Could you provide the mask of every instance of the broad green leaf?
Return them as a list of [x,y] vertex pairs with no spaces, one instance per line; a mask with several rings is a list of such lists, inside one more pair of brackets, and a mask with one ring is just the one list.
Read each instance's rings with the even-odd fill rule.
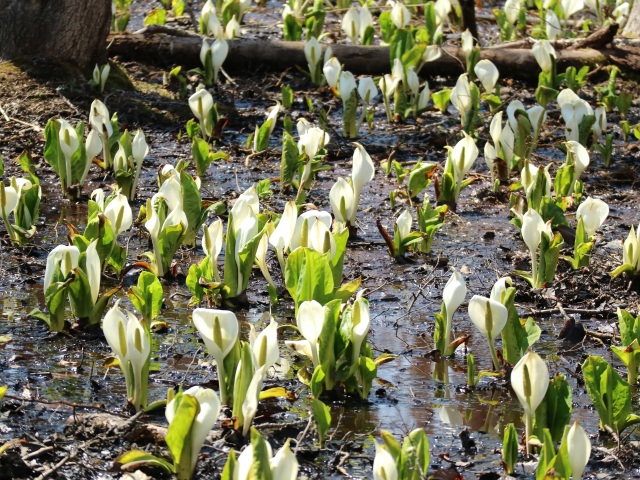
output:
[[514,424],[510,422],[504,430],[502,453],[502,457],[506,473],[509,475],[514,474],[515,466],[518,460],[518,436]]
[[300,165],[300,157],[298,147],[292,136],[288,133],[284,131],[283,140],[281,161],[280,170],[280,180],[281,190],[284,190],[288,186],[292,184],[295,175]]
[[255,428],[251,428],[251,444],[253,448],[253,460],[249,474],[249,478],[256,480],[272,480],[270,462],[271,458],[270,451],[267,446],[266,442],[260,433]]
[[184,238],[182,242],[188,245],[195,245],[195,239],[201,225],[201,221],[202,202],[200,193],[194,178],[183,169],[180,173],[180,182],[182,189],[183,205],[183,209],[187,218],[188,223]]
[[588,393],[600,417],[601,423],[610,427],[615,431],[619,431],[619,426],[625,422],[631,406],[631,400],[629,384],[621,378],[613,368],[602,357],[589,356],[583,365],[583,373]]
[[345,228],[340,231],[333,234],[336,248],[335,255],[330,261],[333,279],[333,283],[334,287],[339,285],[342,283],[343,265],[349,234],[349,230]]
[[122,286],[117,286],[100,295],[97,300],[89,316],[89,325],[99,325],[102,318],[104,312],[110,301],[113,296],[121,290]]
[[397,459],[401,453],[402,449],[400,444],[392,434],[386,430],[382,430],[381,435],[383,442],[385,446],[392,456]]
[[312,411],[314,419],[316,423],[320,445],[323,446],[326,435],[331,425],[331,416],[329,407],[315,397],[312,401]]
[[143,466],[154,466],[162,468],[168,474],[174,473],[174,468],[172,464],[165,460],[143,451],[139,450],[131,450],[117,457],[114,461],[114,463],[122,465],[122,469],[129,469],[133,470]]
[[241,342],[240,353],[240,361],[236,370],[228,373],[235,376],[233,386],[233,400],[232,411],[233,415],[236,419],[234,423],[234,428],[241,431],[244,424],[244,419],[242,407],[246,397],[248,389],[254,374],[254,368],[251,348],[249,342]]
[[426,49],[426,44],[422,43],[414,46],[409,50],[404,52],[401,57],[401,61],[406,71],[407,71],[409,67],[414,67],[417,73],[417,68],[421,65],[423,55]]
[[258,130],[254,139],[255,145],[255,149],[257,152],[261,152],[267,149],[269,145],[270,136],[271,132],[271,127],[275,120],[270,118],[263,123]]
[[327,256],[309,248],[298,248],[291,253],[287,259],[285,270],[285,284],[289,293],[294,300],[296,307],[305,301],[315,300],[323,305],[333,298],[333,291],[334,285],[331,267]]
[[541,438],[543,435],[543,429],[548,429],[552,438],[555,443],[559,442],[562,438],[564,431],[564,427],[570,422],[572,410],[572,395],[571,388],[564,375],[558,373],[550,382],[547,392],[543,401],[536,410],[534,417],[534,434]]
[[134,306],[143,317],[145,321],[145,325],[148,327],[153,319],[157,317],[162,307],[163,295],[163,287],[157,276],[150,272],[145,271],[140,274],[138,279],[137,286],[132,286],[128,292],[128,296]]
[[418,163],[411,171],[409,175],[408,186],[409,194],[411,198],[415,198],[420,193],[431,183],[431,175],[435,168],[436,164],[432,163]]
[[227,459],[222,472],[221,480],[234,480],[234,472],[236,468],[237,462],[235,451],[233,447],[229,452]]
[[[390,43],[390,62],[392,67],[396,58],[402,60],[404,54],[412,49],[414,44],[413,36],[409,30],[405,29],[396,29]],[[407,66],[402,65],[405,67],[405,75],[406,73]]]
[[89,318],[94,306],[91,295],[91,287],[86,273],[80,268],[74,269],[75,278],[69,285],[68,289],[69,297],[73,313],[77,318],[82,319]]
[[148,25],[164,25],[166,21],[166,13],[165,9],[161,8],[155,8],[145,17],[143,22],[145,26]]
[[175,406],[175,412],[174,417],[168,428],[165,440],[174,460],[175,470],[179,478],[191,478],[191,430],[199,409],[198,401],[193,396],[180,393],[174,398]]
[[404,439],[402,449],[406,460],[406,464],[408,468],[408,476],[402,478],[414,479],[418,479],[427,477],[430,459],[428,439],[424,430],[420,428],[414,430]]

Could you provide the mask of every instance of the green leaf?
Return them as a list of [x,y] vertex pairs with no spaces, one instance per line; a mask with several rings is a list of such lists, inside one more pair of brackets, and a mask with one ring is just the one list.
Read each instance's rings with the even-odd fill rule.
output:
[[504,431],[502,452],[502,456],[505,466],[505,470],[508,475],[513,474],[518,460],[518,436],[514,424],[510,422],[507,426]]
[[558,96],[559,92],[558,90],[543,85],[539,85],[535,92],[536,100],[541,106],[545,107]]
[[122,286],[117,286],[99,296],[96,302],[89,315],[89,320],[88,325],[99,325],[102,318],[104,312],[110,301],[113,296],[121,290]]
[[356,138],[358,134],[357,125],[357,118],[358,96],[357,89],[353,89],[348,99],[343,98],[343,137],[348,138]]
[[225,463],[222,473],[221,480],[234,480],[234,473],[237,463],[236,455],[233,447],[229,452],[229,454]]
[[621,378],[619,374],[601,357],[589,356],[582,366],[583,374],[588,393],[600,417],[601,425],[607,425],[615,431],[620,433],[629,413],[631,406],[631,398],[629,384]]
[[128,292],[128,296],[134,306],[143,317],[145,321],[145,326],[148,328],[152,320],[158,316],[162,307],[163,295],[163,287],[157,276],[152,273],[147,271],[143,271],[138,278],[137,286],[132,286]]
[[63,188],[67,185],[66,180],[65,158],[60,147],[59,142],[60,123],[57,120],[52,118],[48,122],[44,130],[45,142],[44,151],[43,155],[45,159],[58,175],[60,177]]
[[[294,15],[288,15],[283,22],[283,37],[285,41],[300,41],[302,37],[302,26],[295,17]],[[285,104],[285,108],[288,108]]]
[[90,282],[85,272],[80,268],[76,268],[74,271],[75,277],[73,281],[69,283],[68,293],[73,313],[77,318],[82,319],[89,317],[94,306],[92,299]]
[[254,368],[251,347],[248,342],[240,342],[240,361],[235,369],[225,369],[230,375],[234,375],[233,391],[232,414],[236,419],[234,423],[234,429],[241,431],[244,425],[244,417],[242,407],[247,396],[247,392],[254,374]]
[[422,43],[414,46],[409,50],[404,52],[401,57],[401,61],[406,71],[411,67],[415,68],[417,72],[422,60],[424,54],[426,49],[426,44]]
[[182,242],[188,245],[195,245],[196,236],[201,226],[202,201],[198,187],[193,177],[183,169],[180,173],[180,182],[182,189],[183,205],[183,209],[187,218],[188,224],[185,236]]
[[558,373],[550,382],[547,392],[543,401],[536,410],[534,417],[534,434],[540,438],[543,436],[543,430],[548,429],[553,440],[556,444],[561,441],[564,432],[564,428],[569,422],[571,418],[572,408],[572,395],[571,388],[564,375]]
[[640,341],[640,315],[637,317],[633,317],[630,313],[623,309],[618,309],[617,314],[622,346],[628,346],[635,340]]
[[541,451],[538,464],[536,470],[536,480],[545,480],[548,478],[547,474],[554,464],[555,463],[556,455],[554,444],[548,429],[544,429],[542,440],[543,444]]
[[334,286],[332,270],[327,256],[309,248],[298,248],[289,255],[286,262],[285,273],[285,284],[288,291],[296,305],[296,311],[298,306],[305,301],[315,300],[323,305],[333,298],[333,290]]
[[[189,269],[187,277],[185,282],[187,286],[192,293],[193,297],[190,303],[198,305],[202,302],[204,294],[204,289],[200,283],[200,278],[204,275],[200,266],[196,264],[192,264]],[[212,278],[208,278],[209,281],[213,280]]]
[[256,136],[254,139],[254,148],[256,152],[261,152],[268,149],[272,126],[275,120],[271,118],[267,120],[257,129]]
[[382,39],[384,42],[388,43],[390,42],[395,31],[397,29],[391,18],[390,10],[386,10],[381,13],[379,17],[379,21]]
[[348,301],[356,292],[360,286],[362,278],[358,277],[340,286],[334,293],[334,297],[344,302]]
[[[396,29],[390,43],[390,62],[392,67],[395,59],[397,58],[402,60],[404,54],[410,51],[414,45],[413,37],[410,31],[406,29]],[[403,64],[406,73],[407,66]]]
[[289,109],[292,105],[294,97],[293,90],[290,85],[286,84],[282,84],[281,86],[282,104],[285,109]]
[[181,222],[180,224],[169,226],[160,232],[158,243],[160,256],[162,264],[162,272],[167,272],[172,262],[173,257],[180,246],[185,235],[186,230]]
[[163,8],[155,8],[145,17],[143,22],[145,26],[150,25],[164,25],[166,21],[166,10]]
[[168,474],[174,473],[174,468],[172,464],[165,460],[143,451],[139,450],[131,450],[117,457],[114,462],[121,465],[123,469],[129,469],[133,470],[143,466],[154,466],[162,468]]
[[415,198],[420,193],[431,183],[431,176],[435,168],[436,164],[432,163],[423,163],[419,162],[411,171],[409,175],[408,186],[409,194],[411,198]]
[[435,105],[441,113],[446,112],[449,106],[450,102],[450,93],[451,93],[450,89],[445,88],[432,94],[432,99]]
[[385,430],[381,430],[381,436],[384,444],[387,449],[391,454],[396,459],[401,455],[402,449],[401,445],[391,433]]
[[272,194],[271,189],[271,180],[268,178],[259,181],[256,185],[256,192],[261,199],[271,195]]
[[319,348],[319,357],[321,362],[322,369],[325,374],[324,382],[326,390],[332,390],[335,382],[336,359],[335,354],[335,338],[337,333],[338,323],[340,315],[340,300],[332,300],[325,305],[325,319],[322,330],[318,338]]
[[198,402],[195,397],[180,393],[174,398],[175,408],[175,412],[174,417],[168,428],[165,440],[174,459],[175,471],[179,479],[192,478],[191,465],[191,429],[200,409]]
[[48,322],[44,317],[40,316],[35,317],[45,321],[48,325],[51,331],[56,332],[64,330],[65,309],[68,295],[68,286],[69,282],[53,282],[47,289],[45,293],[45,299],[47,308],[49,312]]
[[317,398],[312,399],[312,411],[314,419],[316,423],[320,445],[324,445],[324,441],[327,433],[331,425],[331,419],[330,408]]
[[428,471],[430,462],[429,445],[428,439],[424,430],[420,428],[414,430],[404,439],[402,449],[405,459],[405,465],[408,467],[406,473],[402,478],[413,479],[426,478]]
[[333,282],[334,286],[340,285],[342,281],[344,256],[345,255],[349,234],[349,230],[345,228],[333,234],[336,248],[334,255],[330,262],[333,278]]
[[270,462],[271,458],[270,451],[268,448],[267,443],[259,432],[255,428],[251,428],[251,444],[253,448],[253,459],[248,477],[254,480],[272,480]]
[[298,147],[294,139],[289,133],[285,132],[283,135],[282,153],[280,169],[280,179],[281,191],[292,184],[296,172],[301,163]]

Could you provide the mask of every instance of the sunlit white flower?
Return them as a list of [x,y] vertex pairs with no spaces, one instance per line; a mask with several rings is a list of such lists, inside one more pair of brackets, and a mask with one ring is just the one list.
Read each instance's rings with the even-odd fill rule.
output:
[[592,237],[595,233],[602,225],[606,219],[609,213],[609,207],[605,202],[599,199],[595,199],[591,197],[587,197],[577,208],[576,215],[577,221],[582,220],[585,233],[587,238]]
[[200,334],[204,342],[208,352],[214,359],[217,365],[218,377],[221,388],[222,402],[226,404],[226,388],[222,388],[226,381],[226,375],[223,362],[225,358],[233,348],[238,340],[239,332],[239,323],[234,313],[226,310],[219,310],[198,308],[193,311],[193,323]]
[[[221,402],[216,392],[210,389],[198,386],[194,386],[184,391],[182,395],[189,395],[193,397],[197,400],[199,407],[196,415],[188,432],[190,439],[190,447],[188,447],[191,454],[191,472],[195,472],[195,469],[200,451],[209,433],[217,421],[221,408]],[[168,422],[171,424],[177,411],[176,397],[166,406],[165,413]]]
[[345,71],[340,72],[339,88],[340,96],[344,102],[348,101],[353,91],[354,92],[357,88],[355,78],[351,72]]
[[558,18],[552,9],[546,10],[545,19],[546,22],[545,27],[546,34],[548,39],[552,41],[557,39],[558,37],[562,36],[562,28],[560,22]]
[[372,77],[364,77],[359,80],[358,85],[358,93],[365,106],[371,105],[373,99],[377,96],[378,92],[377,88],[374,81]]
[[567,450],[569,462],[571,466],[571,477],[575,480],[579,480],[580,479],[589,460],[591,452],[591,443],[588,436],[582,426],[575,420],[567,435]]
[[376,453],[373,466],[373,480],[398,480],[398,471],[394,457],[388,450],[376,442],[375,441]]
[[555,50],[551,44],[548,40],[540,39],[535,42],[532,48],[532,52],[538,64],[543,72],[550,72],[552,68],[552,56],[554,60],[557,56]]
[[506,0],[504,7],[504,11],[507,17],[507,21],[511,24],[515,24],[518,19],[518,17],[523,4],[523,0]]
[[391,18],[395,26],[400,29],[405,28],[408,24],[411,18],[411,15],[408,9],[402,2],[398,1],[394,1],[392,4],[391,14]]
[[311,37],[311,38],[307,40],[304,46],[304,52],[307,62],[310,73],[311,79],[316,78],[316,70],[322,57],[322,48],[318,41],[315,37]]
[[527,445],[527,452],[530,452],[529,439],[531,433],[533,418],[535,411],[543,400],[547,391],[549,384],[549,371],[546,363],[540,356],[529,350],[514,367],[511,373],[511,385],[519,400],[525,412],[526,426],[525,440]]
[[467,115],[473,107],[468,76],[467,73],[460,75],[456,83],[455,87],[451,90],[450,97],[451,104],[457,109],[463,122]]
[[497,68],[490,60],[486,59],[482,59],[475,65],[474,70],[475,74],[482,84],[486,92],[489,93],[493,91],[497,82],[499,78],[499,73]]
[[223,38],[219,38],[211,42],[203,38],[203,42],[200,53],[200,58],[203,66],[205,66],[208,59],[210,59],[213,70],[213,79],[214,83],[217,82],[218,73],[228,54],[229,47],[227,42]]
[[327,82],[330,87],[335,89],[337,87],[342,67],[340,63],[336,57],[332,57],[323,65],[323,73]]

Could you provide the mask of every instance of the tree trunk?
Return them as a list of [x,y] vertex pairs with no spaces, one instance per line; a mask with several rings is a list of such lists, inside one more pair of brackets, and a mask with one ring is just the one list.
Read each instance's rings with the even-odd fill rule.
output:
[[23,56],[44,58],[85,68],[96,62],[103,63],[106,59],[106,39],[110,29],[112,0],[0,0],[0,59],[7,60]]
[[475,40],[479,42],[480,40],[477,28],[475,6],[476,8],[475,0],[460,0],[462,23],[463,23],[462,28],[464,30],[468,29],[471,34]]
[[623,35],[627,36],[636,37],[640,37],[640,0],[634,0],[632,8],[628,20],[623,30]]

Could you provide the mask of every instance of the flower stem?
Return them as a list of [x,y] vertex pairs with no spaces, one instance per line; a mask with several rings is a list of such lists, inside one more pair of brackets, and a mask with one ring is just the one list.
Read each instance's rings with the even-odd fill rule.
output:
[[525,439],[526,451],[527,455],[531,455],[531,448],[529,442],[529,438],[531,434],[532,426],[533,414],[527,411],[525,411]]
[[493,340],[489,340],[489,344],[491,355],[493,361],[494,369],[497,371],[499,371],[501,367],[500,368],[500,363],[498,359],[496,351],[494,342]]

